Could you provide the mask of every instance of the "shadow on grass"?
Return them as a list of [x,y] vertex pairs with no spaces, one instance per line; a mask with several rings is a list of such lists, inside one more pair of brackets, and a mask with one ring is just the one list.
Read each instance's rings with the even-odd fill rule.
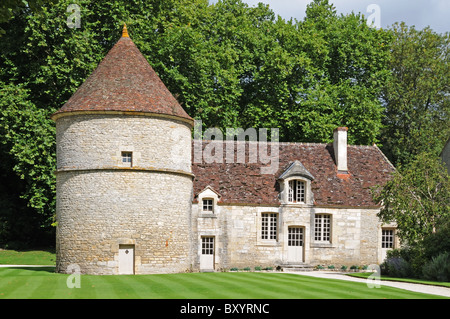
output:
[[29,271],[38,272],[57,273],[55,271],[56,266],[44,266],[32,267],[28,266],[28,267],[24,265],[25,266],[13,267],[6,267],[4,268],[15,269],[25,270]]

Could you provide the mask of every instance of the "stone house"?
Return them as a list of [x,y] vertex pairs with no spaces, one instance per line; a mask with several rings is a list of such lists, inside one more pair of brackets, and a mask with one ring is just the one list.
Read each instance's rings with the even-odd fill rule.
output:
[[[136,274],[223,270],[235,267],[298,267],[317,264],[350,265],[376,264],[381,262],[386,250],[396,246],[394,225],[382,225],[376,216],[380,208],[371,200],[370,187],[385,183],[395,169],[376,146],[347,146],[347,128],[335,128],[333,144],[219,141],[192,140],[194,122],[173,97],[132,41],[124,27],[123,35],[95,70],[60,110],[51,116],[56,121],[57,155],[57,271],[65,272],[76,264],[84,274]],[[196,159],[196,151],[204,152],[213,143],[238,155],[238,149],[243,146],[245,161],[236,161],[224,157],[209,161]],[[251,161],[252,151],[264,147],[276,150],[277,167],[270,173],[262,173],[263,161]]]

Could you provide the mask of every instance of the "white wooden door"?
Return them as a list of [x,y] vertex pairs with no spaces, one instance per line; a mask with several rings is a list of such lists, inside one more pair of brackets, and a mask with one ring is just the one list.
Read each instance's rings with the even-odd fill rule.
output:
[[202,237],[201,240],[201,245],[200,266],[200,270],[206,271],[210,270],[214,270],[214,237]]
[[303,228],[301,227],[295,226],[297,227],[288,227],[288,249],[287,254],[288,262],[303,262],[303,241],[304,243],[303,236]]
[[134,274],[134,245],[119,245],[119,274]]

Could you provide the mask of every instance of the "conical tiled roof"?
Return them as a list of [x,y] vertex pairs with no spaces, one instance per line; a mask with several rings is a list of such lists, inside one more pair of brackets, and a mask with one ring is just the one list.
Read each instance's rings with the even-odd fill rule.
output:
[[106,112],[111,111],[130,112],[153,113],[159,115],[168,115],[192,122],[192,118],[187,114],[169,91],[145,58],[129,37],[125,26],[123,35],[88,78],[65,104],[53,117],[69,112],[97,111]]

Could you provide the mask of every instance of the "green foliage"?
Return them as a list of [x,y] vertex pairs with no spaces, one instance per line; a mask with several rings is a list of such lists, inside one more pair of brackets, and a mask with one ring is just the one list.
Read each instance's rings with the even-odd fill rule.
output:
[[[2,0],[2,4],[0,7],[0,24],[7,22],[13,18],[15,14],[17,14],[22,11],[26,11],[39,12],[41,8],[44,4],[51,4],[54,0],[26,0],[28,1],[22,0]],[[0,36],[5,33],[5,30],[0,27]]]
[[[448,115],[448,36],[435,35],[429,28],[419,32],[401,25],[389,30],[378,30],[368,27],[360,14],[338,15],[328,0],[315,0],[308,5],[305,19],[301,21],[288,21],[276,16],[268,6],[261,3],[251,8],[240,0],[221,0],[210,6],[207,0],[118,0],[52,0],[28,1],[29,8],[24,8],[23,1],[8,0],[0,14],[1,27],[6,31],[0,43],[1,133],[7,135],[1,145],[3,177],[9,187],[3,186],[0,198],[0,242],[5,242],[18,223],[27,229],[27,234],[37,227],[49,228],[54,211],[54,127],[48,118],[51,113],[60,108],[83,82],[119,38],[122,26],[126,21],[131,37],[167,86],[191,116],[203,120],[204,128],[249,127],[280,128],[280,141],[331,142],[333,128],[346,125],[349,129],[349,143],[366,145],[378,142],[381,130],[386,127],[381,135],[387,155],[401,162],[424,149],[432,149],[435,153],[449,134]],[[81,10],[81,28],[69,28],[67,6],[77,3]]]
[[424,250],[424,255],[426,259],[431,260],[431,258],[436,256],[443,252],[450,252],[450,221],[446,222],[448,223],[439,224],[436,232],[426,237],[421,244]]
[[437,228],[447,222],[450,217],[450,180],[446,169],[439,158],[429,153],[421,153],[407,166],[401,167],[393,174],[393,178],[382,188],[376,189],[373,194],[374,201],[383,205],[378,215],[385,224],[394,221],[397,223],[397,229],[400,240],[411,245],[422,240],[427,236],[435,232]]
[[386,109],[383,119],[384,129],[381,135],[382,149],[395,165],[408,163],[415,156],[425,151],[437,155],[441,152],[444,145],[450,135],[450,101],[449,97],[450,89],[450,33],[438,34],[427,28],[420,30],[397,23],[391,27],[394,38],[389,66],[393,74],[385,84],[383,90],[383,98]]
[[404,278],[408,278],[413,276],[413,271],[410,264],[404,259],[400,257],[389,257],[391,258],[387,258],[381,266],[381,271],[383,275],[386,275],[394,277]]
[[[261,4],[251,8],[240,0],[222,0],[211,6],[207,0],[130,1],[56,0],[50,5],[45,0],[29,1],[30,9],[19,8],[23,4],[12,0],[6,3],[14,13],[2,26],[6,31],[0,43],[0,83],[4,83],[1,97],[2,115],[0,126],[3,134],[7,135],[1,146],[5,179],[11,187],[0,195],[1,211],[0,241],[5,242],[15,227],[12,223],[29,224],[30,233],[38,226],[48,230],[54,211],[54,172],[55,166],[54,128],[49,118],[50,114],[60,108],[83,82],[119,38],[122,26],[126,21],[131,37],[167,86],[191,116],[202,119],[205,127],[256,127],[279,128],[281,141],[330,142],[335,126],[349,126],[349,143],[370,144],[376,141],[381,125],[382,108],[378,98],[388,70],[386,65],[389,55],[390,32],[368,28],[363,17],[354,14],[338,16],[327,0],[310,3],[305,21],[286,21],[276,16],[268,6]],[[80,6],[81,28],[69,28],[66,21],[71,13],[66,10],[71,3]],[[31,10],[35,2],[40,10]]]
[[[28,91],[20,85],[16,86],[12,84],[2,84],[0,91],[0,133],[2,137],[0,148],[2,156],[7,162],[2,164],[12,171],[3,172],[2,177],[12,183],[8,186],[18,192],[21,200],[25,201],[26,207],[17,207],[10,204],[0,210],[0,220],[5,221],[0,235],[5,240],[15,236],[17,240],[39,243],[36,232],[41,228],[48,229],[53,220],[55,205],[55,182],[53,173],[56,167],[55,150],[55,135],[54,124],[49,118],[50,112],[36,107],[29,99]],[[1,193],[1,201],[8,202],[13,195],[8,189]],[[31,211],[38,213],[30,218]],[[21,203],[13,199],[13,203]],[[28,222],[21,222],[29,218]]]
[[442,252],[442,253],[432,258],[432,260],[427,263],[423,268],[423,274],[425,279],[430,280],[444,281],[446,282],[450,281],[450,252]]

